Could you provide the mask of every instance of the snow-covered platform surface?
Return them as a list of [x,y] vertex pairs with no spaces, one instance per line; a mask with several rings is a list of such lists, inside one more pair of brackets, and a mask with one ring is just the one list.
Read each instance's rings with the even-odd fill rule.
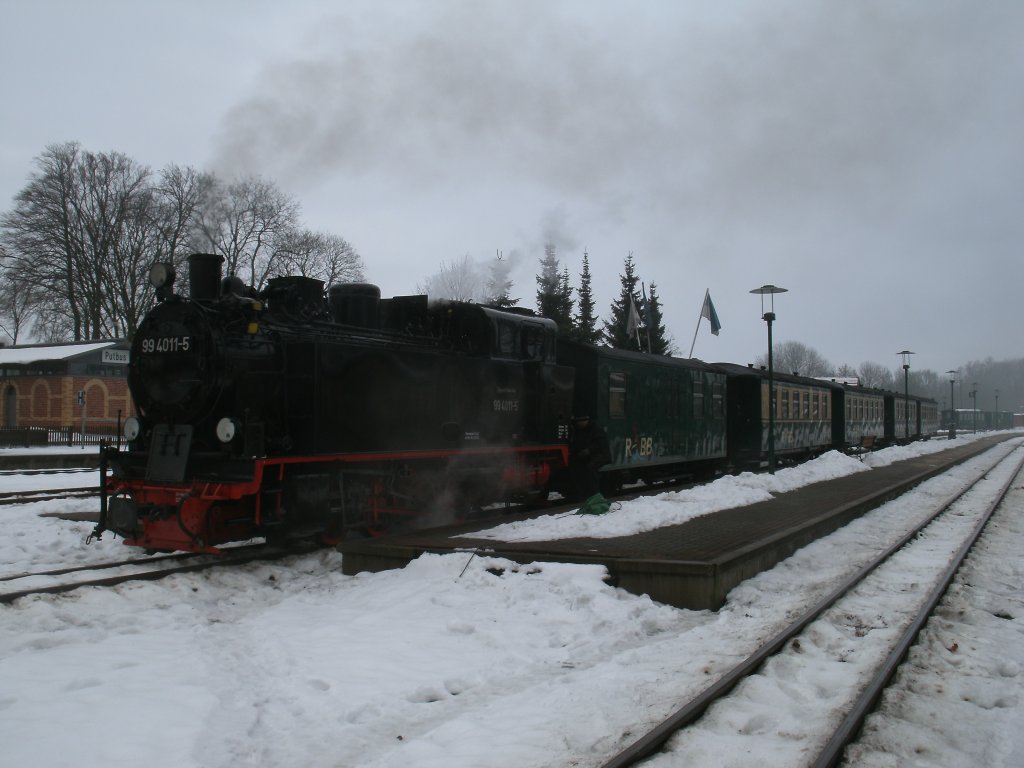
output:
[[[812,463],[822,477],[807,485],[807,469],[782,470],[771,476],[748,473],[724,477],[704,487],[616,503],[607,515],[520,516],[483,531],[478,523],[366,540],[349,540],[340,545],[345,574],[400,568],[425,553],[475,552],[523,563],[544,562],[587,563],[605,566],[613,585],[680,608],[718,610],[731,589],[752,576],[769,569],[799,549],[929,479],[1013,436],[1007,432],[969,441],[936,441],[884,451],[860,461],[835,451]],[[787,473],[800,477],[798,488],[789,485]]]

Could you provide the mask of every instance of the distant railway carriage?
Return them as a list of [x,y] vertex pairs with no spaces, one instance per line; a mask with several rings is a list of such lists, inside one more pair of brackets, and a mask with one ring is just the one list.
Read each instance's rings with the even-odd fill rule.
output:
[[902,442],[919,432],[918,400],[909,398],[902,394],[895,394],[889,401],[889,407],[886,414],[887,430],[897,442]]
[[928,398],[918,398],[920,419],[918,433],[922,437],[929,437],[933,435],[938,431],[940,423],[940,417],[938,404],[935,400]]
[[[957,430],[966,431],[979,431],[1011,429],[1017,426],[1024,426],[1024,416],[1006,411],[991,411],[967,409],[956,409],[952,414]],[[951,417],[950,410],[943,410],[941,416],[941,423],[948,427]]]
[[[774,449],[777,458],[795,458],[813,455],[836,447],[833,427],[834,393],[841,389],[839,385],[810,378],[783,374],[774,374],[774,383],[776,391]],[[738,467],[754,467],[760,464],[768,452],[769,416],[768,373],[764,369],[717,362],[713,367],[727,375],[727,399],[729,452],[732,462]]]
[[882,443],[886,437],[886,398],[892,394],[881,390],[844,384],[835,391],[836,415],[834,426],[836,433],[836,444],[840,449],[860,446],[866,438]]
[[939,423],[938,405],[933,399],[899,393],[891,393],[887,406],[886,429],[889,442],[905,442],[931,436],[937,431]]
[[574,413],[593,417],[607,433],[613,461],[602,470],[603,487],[611,488],[639,480],[649,481],[709,474],[722,466],[726,457],[726,375],[699,360],[649,355],[563,340],[559,340],[558,363],[575,369]]

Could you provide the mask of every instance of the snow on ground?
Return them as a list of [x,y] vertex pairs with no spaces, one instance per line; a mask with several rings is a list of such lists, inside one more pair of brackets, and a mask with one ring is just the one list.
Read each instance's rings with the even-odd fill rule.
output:
[[952,441],[936,439],[904,446],[899,446],[865,455],[862,461],[836,451],[829,452],[814,461],[797,466],[778,470],[774,475],[745,473],[735,476],[724,476],[709,484],[675,492],[667,492],[656,496],[615,503],[615,514],[599,516],[570,514],[504,524],[473,534],[474,537],[508,542],[531,541],[547,541],[580,537],[606,538],[633,535],[665,526],[683,523],[693,518],[725,509],[748,505],[769,499],[772,495],[785,492],[816,482],[842,477],[916,456],[937,452],[976,438],[976,436],[965,436]]
[[[401,570],[344,577],[337,552],[102,589],[88,588],[57,597],[28,598],[0,608],[0,734],[5,764],[31,766],[327,766],[592,766],[600,763],[748,653],[839,579],[991,461],[988,452],[867,515],[736,588],[719,612],[678,610],[607,586],[601,566],[515,563],[465,554],[425,555]],[[986,743],[985,765],[1020,766],[1024,678],[1024,525],[1019,514],[1005,519],[972,557],[972,573],[936,622],[939,634],[925,646],[947,649],[938,668],[909,675],[908,692],[892,694],[902,715],[913,708],[918,720],[883,717],[874,731],[932,751],[887,761],[864,745],[864,765],[965,765],[972,745]],[[876,453],[863,463],[834,455],[777,474],[724,479],[711,486],[630,502],[604,518],[544,520],[512,530],[513,536],[549,536],[535,531],[574,524],[635,531],[651,517],[674,521],[740,503],[736,499],[778,492],[915,453],[945,449],[950,441],[935,441]],[[122,556],[125,548],[108,536],[86,548],[90,524],[39,517],[53,502],[0,508],[9,525],[0,546],[0,575]],[[749,765],[790,765],[786,753],[753,756]],[[95,509],[95,499],[63,502],[66,511]],[[698,768],[720,764],[713,756],[682,761]],[[815,685],[795,675],[790,686]]]

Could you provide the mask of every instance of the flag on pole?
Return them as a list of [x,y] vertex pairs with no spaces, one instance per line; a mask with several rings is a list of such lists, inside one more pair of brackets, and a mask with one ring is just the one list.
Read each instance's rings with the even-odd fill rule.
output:
[[640,320],[638,312],[632,297],[630,297],[630,302],[629,311],[627,319],[626,332],[628,336],[633,336],[640,324]]
[[642,294],[642,305],[644,326],[649,330],[654,326],[653,316],[653,312],[650,301],[647,296],[645,286],[643,282],[641,282]]
[[722,326],[720,322],[716,311],[710,296],[709,289],[707,289],[702,309],[701,317],[708,319],[711,327],[711,331],[713,335],[717,336]]

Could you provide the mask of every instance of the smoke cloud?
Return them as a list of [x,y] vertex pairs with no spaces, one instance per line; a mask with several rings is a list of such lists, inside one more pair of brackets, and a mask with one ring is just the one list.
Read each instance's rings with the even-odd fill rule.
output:
[[[666,3],[596,19],[591,4],[551,8],[549,3],[450,3],[384,30],[354,16],[323,25],[305,57],[276,63],[260,80],[258,93],[242,100],[228,113],[220,143],[220,167],[256,170],[287,183],[310,183],[343,173],[353,178],[381,174],[426,189],[444,179],[469,173],[524,180],[559,193],[591,199],[611,213],[641,206],[694,212],[779,210],[836,196],[859,201],[865,217],[877,215],[914,189],[924,167],[976,129],[970,115],[988,110],[982,103],[1007,96],[986,76],[996,59],[1021,56],[1015,25],[1005,25],[1004,14],[1024,15],[1024,6],[1007,3],[850,3],[833,6],[794,1],[770,4],[734,3],[704,19]],[[985,57],[977,57],[979,38],[984,39]]]

